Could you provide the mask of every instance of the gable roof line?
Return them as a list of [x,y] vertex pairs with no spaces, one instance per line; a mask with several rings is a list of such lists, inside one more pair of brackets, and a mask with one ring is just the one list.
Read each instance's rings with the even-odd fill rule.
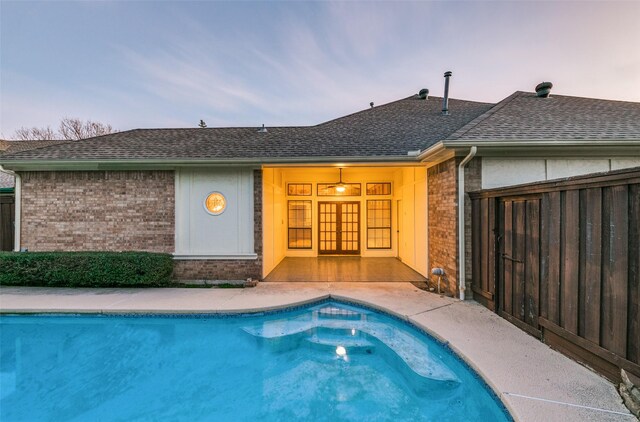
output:
[[[318,127],[327,124],[335,122],[343,119],[365,113],[377,107],[374,104],[374,107],[370,107],[366,109],[361,110],[342,116],[337,117],[311,126],[309,127]],[[416,95],[410,95],[410,96],[379,105],[378,108],[387,106],[403,101],[416,97]]]
[[447,137],[444,141],[454,140],[458,139],[484,121],[500,110],[523,93],[523,91],[516,91],[498,103],[486,112],[471,121]]

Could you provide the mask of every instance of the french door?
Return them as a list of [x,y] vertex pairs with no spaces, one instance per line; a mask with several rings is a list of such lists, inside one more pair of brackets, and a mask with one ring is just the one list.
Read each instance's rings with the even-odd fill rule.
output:
[[319,254],[359,255],[360,251],[360,202],[318,202],[318,220],[319,224],[318,249]]

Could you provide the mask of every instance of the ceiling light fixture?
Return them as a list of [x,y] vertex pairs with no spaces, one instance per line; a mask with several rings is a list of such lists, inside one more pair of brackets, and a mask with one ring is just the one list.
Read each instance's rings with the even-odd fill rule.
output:
[[338,184],[335,185],[336,192],[340,193],[344,193],[346,190],[346,185],[342,180],[342,168],[339,169],[340,173],[340,176]]

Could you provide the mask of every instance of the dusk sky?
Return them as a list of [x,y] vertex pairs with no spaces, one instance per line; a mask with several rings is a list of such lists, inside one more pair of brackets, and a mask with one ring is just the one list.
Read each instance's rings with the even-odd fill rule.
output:
[[414,94],[425,86],[435,96],[443,95],[443,71],[452,70],[451,97],[488,102],[498,101],[517,90],[531,91],[539,81],[553,81],[553,93],[640,102],[640,2],[349,2],[252,2],[126,1],[122,2],[0,1],[0,137],[9,138],[21,126],[50,126],[55,129],[63,116],[78,117],[112,124],[118,130],[146,127],[196,127],[201,118],[210,126],[311,125],[366,108],[371,100],[378,105]]

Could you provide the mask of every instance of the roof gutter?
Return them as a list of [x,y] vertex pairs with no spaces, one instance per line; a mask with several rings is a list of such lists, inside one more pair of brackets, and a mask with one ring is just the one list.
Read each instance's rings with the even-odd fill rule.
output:
[[610,147],[614,146],[625,147],[640,146],[640,139],[622,139],[600,140],[560,140],[538,139],[528,139],[526,140],[446,140],[441,142],[445,148],[469,148],[473,146],[492,147],[514,147],[523,148],[556,146],[571,147],[591,147],[595,146],[602,147]]
[[104,160],[96,159],[71,159],[67,160],[43,159],[1,160],[2,165],[14,168],[38,168],[38,170],[44,170],[52,168],[62,169],[68,167],[80,167],[85,166],[90,169],[99,169],[109,165],[164,166],[191,166],[214,165],[252,165],[256,166],[282,164],[332,164],[337,162],[354,163],[417,163],[416,157],[409,155],[399,155],[397,156],[320,156],[281,158],[270,157],[249,159],[245,158],[213,159],[108,159]]
[[477,146],[471,146],[469,153],[458,166],[458,253],[458,257],[459,295],[460,300],[465,300],[466,279],[465,268],[466,259],[465,254],[465,183],[464,170],[466,165],[473,159],[477,152]]
[[[621,154],[637,151],[640,146],[640,140],[623,140],[619,139],[613,140],[540,140],[533,139],[529,140],[448,140],[440,141],[416,155],[419,161],[439,161],[451,157],[445,155],[446,151],[452,151],[458,154],[465,152],[473,146],[481,147],[484,155],[503,155],[507,152],[513,153],[517,152],[522,154],[526,153],[539,152],[545,156],[582,155],[586,153],[596,156],[602,154],[602,149],[606,149],[608,153]],[[531,154],[525,156],[532,158]]]

